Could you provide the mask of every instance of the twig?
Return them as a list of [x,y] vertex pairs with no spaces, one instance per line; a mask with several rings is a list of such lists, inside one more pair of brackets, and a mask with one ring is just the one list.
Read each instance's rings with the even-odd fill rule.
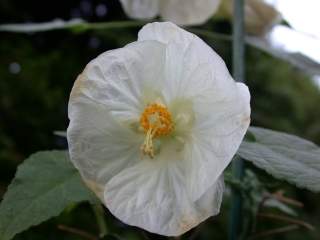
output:
[[229,35],[221,33],[213,32],[208,30],[196,28],[188,28],[186,29],[198,35],[200,35],[209,38],[217,40],[228,41],[232,41],[232,37]]
[[257,238],[267,237],[273,235],[284,233],[298,229],[299,229],[299,226],[297,225],[288,225],[288,226],[277,228],[261,232],[255,234],[250,237],[250,239],[259,239]]
[[58,225],[57,228],[62,231],[66,231],[66,232],[74,234],[89,240],[99,240],[97,239],[99,238],[94,235],[85,231],[75,228],[63,225]]
[[259,202],[257,210],[255,217],[255,221],[253,222],[252,231],[252,232],[256,232],[257,225],[258,221],[258,215],[261,211],[265,203],[270,197],[270,195],[264,195],[260,202]]
[[[279,190],[273,193],[266,193],[260,202],[258,206],[258,210],[256,216],[256,223],[257,221],[259,216],[258,216],[267,200],[272,199],[272,198],[277,200],[286,204],[292,205],[298,207],[302,207],[304,206],[303,203],[298,201],[284,196],[284,192],[283,190]],[[256,224],[254,224],[253,228],[252,228],[254,233],[255,232],[256,226]]]
[[280,201],[281,202],[291,205],[302,208],[304,205],[303,203],[298,201],[294,199],[289,198],[284,196],[284,194],[283,190],[280,190],[270,195],[272,196],[272,197]]
[[101,204],[94,204],[96,205],[92,205],[93,212],[94,212],[99,229],[99,237],[102,238],[106,235],[107,235],[108,231],[107,232],[107,227],[104,216],[104,210]]
[[306,222],[299,220],[295,219],[285,216],[279,215],[268,213],[259,213],[258,216],[262,218],[266,218],[278,220],[294,224],[301,226],[309,230],[313,231],[314,229],[314,227],[310,224]]

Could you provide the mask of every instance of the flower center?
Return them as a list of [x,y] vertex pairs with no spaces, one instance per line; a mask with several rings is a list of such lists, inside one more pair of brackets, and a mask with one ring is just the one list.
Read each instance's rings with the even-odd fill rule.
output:
[[157,137],[166,136],[172,132],[173,128],[173,123],[171,115],[167,108],[163,105],[159,103],[154,103],[148,105],[144,110],[140,118],[140,125],[146,134],[145,139],[141,147],[142,154],[149,155],[152,159],[154,156],[153,139]]

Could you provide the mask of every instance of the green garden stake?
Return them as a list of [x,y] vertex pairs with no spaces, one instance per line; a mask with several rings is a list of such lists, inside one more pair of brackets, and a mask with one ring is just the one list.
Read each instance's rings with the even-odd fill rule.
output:
[[[244,82],[244,52],[245,44],[244,40],[245,36],[244,31],[244,0],[234,0],[233,3],[233,39],[233,76],[236,81],[240,82]],[[242,218],[242,204],[241,193],[238,189],[232,188],[232,198],[231,211],[229,223],[229,240],[238,240],[241,232]],[[232,173],[234,178],[241,181],[244,172],[243,159],[236,157],[232,164]]]

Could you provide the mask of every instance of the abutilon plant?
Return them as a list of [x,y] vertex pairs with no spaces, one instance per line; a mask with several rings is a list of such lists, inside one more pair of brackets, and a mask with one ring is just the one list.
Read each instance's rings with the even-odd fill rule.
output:
[[113,214],[125,223],[143,228],[151,232],[169,236],[181,235],[209,217],[219,213],[224,188],[223,171],[234,156],[245,134],[250,122],[250,94],[245,84],[235,82],[230,75],[222,59],[198,37],[170,23],[148,23],[139,33],[137,41],[129,44],[122,48],[105,52],[89,63],[77,79],[72,90],[69,103],[69,113],[70,123],[67,132],[71,160],[80,172],[84,180]]

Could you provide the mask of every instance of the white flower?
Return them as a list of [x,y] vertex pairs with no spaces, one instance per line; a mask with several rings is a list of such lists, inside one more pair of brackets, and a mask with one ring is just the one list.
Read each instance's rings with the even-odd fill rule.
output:
[[192,25],[201,24],[205,22],[217,11],[220,1],[221,0],[120,0],[126,14],[132,18],[139,19],[150,19],[154,18],[159,15],[164,19],[175,23],[181,25]]
[[100,198],[105,205],[114,215],[125,223],[143,228],[151,232],[169,236],[176,236],[184,233],[209,217],[218,214],[224,189],[222,172],[231,160],[237,150],[248,127],[250,119],[250,93],[244,84],[234,82],[221,58],[198,37],[170,23],[152,23],[145,26],[139,33],[138,40],[122,48],[105,52],[89,63],[76,81],[71,93],[69,104],[69,112],[70,124],[67,131],[71,160],[79,170],[85,182]]
[[280,12],[275,9],[271,4],[269,4],[263,0],[247,0],[245,6],[245,23],[246,31],[251,34],[256,35],[262,35],[266,33],[275,25],[281,22],[282,18]]
[[[272,5],[268,3],[264,0],[246,0],[244,8],[245,19],[245,28],[247,33],[254,35],[263,35],[267,33],[273,26],[281,22],[282,18],[281,13],[275,9]],[[219,8],[219,13],[220,17],[224,17],[229,19],[233,19],[233,0],[223,0]]]

